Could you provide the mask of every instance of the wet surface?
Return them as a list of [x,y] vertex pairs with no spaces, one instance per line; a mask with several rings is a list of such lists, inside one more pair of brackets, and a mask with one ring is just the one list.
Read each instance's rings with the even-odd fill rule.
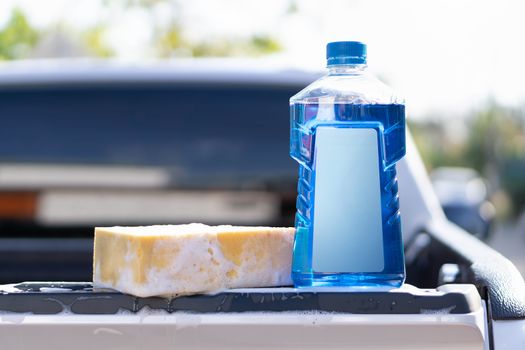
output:
[[143,309],[160,310],[168,312],[206,313],[315,311],[360,314],[399,314],[444,313],[456,314],[467,313],[479,306],[479,296],[470,289],[449,291],[445,290],[421,290],[408,286],[400,289],[372,291],[324,291],[302,290],[290,288],[269,288],[229,290],[214,294],[206,294],[168,298],[155,297],[141,298],[107,289],[93,289],[91,283],[61,283],[30,282],[26,283],[0,286],[0,313],[67,314],[116,314],[120,312],[136,313]]

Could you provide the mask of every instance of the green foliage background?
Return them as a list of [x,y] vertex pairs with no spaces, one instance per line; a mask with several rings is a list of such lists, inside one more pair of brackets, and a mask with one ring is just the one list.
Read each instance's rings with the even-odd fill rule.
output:
[[484,108],[470,114],[465,119],[467,134],[464,140],[452,139],[446,129],[446,121],[434,120],[411,122],[410,126],[415,141],[428,169],[444,166],[456,166],[473,168],[489,180],[493,192],[503,191],[509,197],[511,204],[511,214],[518,214],[525,209],[525,125],[523,113],[523,109],[513,109],[504,107],[495,103],[491,103]]
[[9,60],[26,57],[31,50],[36,44],[39,38],[39,33],[35,28],[31,26],[23,12],[19,9],[13,9],[11,16],[4,28],[0,29],[0,59],[5,60]]
[[[114,51],[104,40],[112,18],[118,15],[119,11],[137,7],[150,14],[151,23],[154,33],[152,45],[154,55],[161,58],[181,56],[201,57],[210,56],[218,57],[237,56],[259,56],[280,51],[282,47],[278,40],[266,34],[259,34],[248,37],[233,37],[215,38],[211,40],[196,41],[188,39],[180,23],[182,19],[178,18],[177,3],[164,0],[150,0],[132,1],[126,0],[113,10],[114,14],[102,19],[93,27],[76,32],[59,21],[54,26],[54,31],[61,30],[65,31],[66,37],[70,37],[76,44],[80,44],[91,57],[98,57],[105,58],[114,56]],[[0,60],[11,60],[29,58],[34,48],[38,45],[40,40],[50,33],[49,29],[33,27],[21,9],[14,9],[4,27],[0,29]],[[167,26],[158,24],[153,14],[154,7],[167,2],[172,3],[174,8],[173,17]],[[109,7],[111,2],[104,2],[105,6]]]

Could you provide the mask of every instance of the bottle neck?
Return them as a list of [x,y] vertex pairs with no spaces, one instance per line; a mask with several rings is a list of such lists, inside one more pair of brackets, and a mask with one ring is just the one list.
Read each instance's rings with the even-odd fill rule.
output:
[[361,74],[366,70],[367,66],[366,64],[338,64],[336,65],[329,65],[328,67],[328,71],[329,69],[328,75],[350,75]]

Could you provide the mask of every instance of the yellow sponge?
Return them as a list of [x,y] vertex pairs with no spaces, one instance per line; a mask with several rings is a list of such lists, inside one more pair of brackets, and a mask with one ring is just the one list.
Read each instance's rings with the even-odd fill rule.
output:
[[135,227],[104,227],[95,229],[93,279],[94,287],[112,288],[122,292],[142,297],[184,295],[205,292],[210,292],[230,288],[284,286],[292,284],[290,276],[294,228],[211,226],[200,224],[162,225]]

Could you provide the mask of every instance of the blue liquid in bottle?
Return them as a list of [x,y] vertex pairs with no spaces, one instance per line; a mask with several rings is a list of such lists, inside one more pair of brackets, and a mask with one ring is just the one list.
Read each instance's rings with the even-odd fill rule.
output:
[[391,89],[366,72],[366,45],[356,42],[335,42],[327,45],[327,53],[329,73],[291,98],[291,155],[299,164],[298,194],[296,220],[296,233],[293,256],[292,275],[295,286],[401,286],[405,277],[405,270],[395,163],[405,155],[405,111],[403,101],[396,97]]

